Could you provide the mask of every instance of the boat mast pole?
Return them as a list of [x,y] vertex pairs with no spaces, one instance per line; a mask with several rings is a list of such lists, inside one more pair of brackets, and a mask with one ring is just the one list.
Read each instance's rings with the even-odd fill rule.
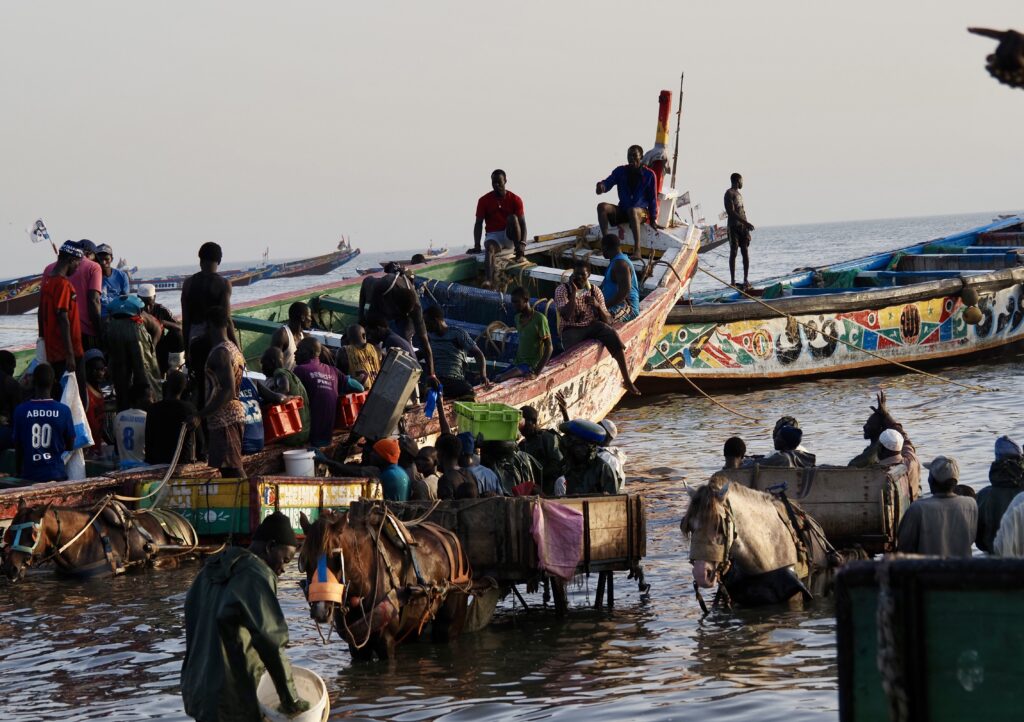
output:
[[685,75],[685,70],[681,74],[678,106],[677,113],[677,122],[674,151],[672,165],[671,188],[676,189],[677,168],[681,119],[683,99],[683,83]]

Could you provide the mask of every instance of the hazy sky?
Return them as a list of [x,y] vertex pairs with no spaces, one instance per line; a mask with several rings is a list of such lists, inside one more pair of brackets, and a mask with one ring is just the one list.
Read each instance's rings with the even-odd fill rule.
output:
[[995,43],[966,33],[967,25],[1024,28],[1024,12],[1018,2],[560,2],[181,2],[33,2],[5,2],[0,13],[0,139],[0,227],[7,259],[0,277],[36,271],[53,253],[29,243],[24,229],[41,215],[57,240],[85,237],[113,244],[115,252],[142,266],[190,263],[201,241],[216,240],[225,247],[227,261],[257,258],[267,245],[275,258],[327,252],[344,233],[365,251],[443,244],[461,248],[470,242],[476,198],[488,190],[491,169],[505,168],[510,189],[523,196],[531,235],[594,222],[594,184],[624,159],[628,144],[652,145],[660,89],[677,90],[680,70],[687,72],[678,183],[714,217],[733,170],[744,173],[747,211],[753,223],[767,225],[1019,208],[1024,92],[999,86],[982,68]]

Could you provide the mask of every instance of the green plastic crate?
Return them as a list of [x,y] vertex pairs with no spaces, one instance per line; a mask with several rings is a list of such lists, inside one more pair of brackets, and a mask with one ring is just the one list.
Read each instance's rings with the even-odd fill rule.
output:
[[518,437],[518,430],[521,412],[514,407],[505,404],[493,403],[455,402],[454,407],[460,433],[470,431],[475,435],[481,435],[486,441],[515,441]]

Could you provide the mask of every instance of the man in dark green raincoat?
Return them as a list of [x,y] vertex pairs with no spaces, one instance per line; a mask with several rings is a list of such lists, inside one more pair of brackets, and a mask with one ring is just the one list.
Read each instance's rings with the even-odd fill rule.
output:
[[298,697],[292,676],[292,670],[284,651],[288,641],[288,629],[277,596],[277,578],[295,555],[297,541],[288,518],[278,511],[265,518],[255,532],[249,550],[233,547],[213,557],[206,563],[187,594],[185,605],[186,651],[181,674],[181,685],[186,713],[200,722],[260,722],[261,718],[255,689],[264,669],[268,671],[282,702],[281,710],[292,714],[309,709],[309,703]]
[[1003,436],[995,441],[995,459],[990,467],[989,474],[990,485],[977,493],[978,519],[976,543],[979,549],[992,554],[994,540],[1004,513],[1015,497],[1024,490],[1024,460],[1021,448],[1007,436]]

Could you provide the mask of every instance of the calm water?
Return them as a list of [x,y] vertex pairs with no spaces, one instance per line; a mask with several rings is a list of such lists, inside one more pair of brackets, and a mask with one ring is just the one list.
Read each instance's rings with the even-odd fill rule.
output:
[[[979,394],[907,374],[830,380],[715,396],[719,401],[759,418],[759,423],[732,415],[704,399],[679,396],[646,397],[613,413],[629,458],[630,488],[648,498],[647,599],[621,575],[617,578],[615,611],[598,613],[585,608],[593,600],[596,576],[572,592],[574,609],[565,623],[558,625],[550,614],[504,605],[492,627],[447,646],[417,645],[403,647],[396,662],[352,666],[345,648],[336,638],[323,647],[297,585],[298,573],[288,572],[280,585],[280,597],[291,627],[291,660],[319,671],[330,687],[334,719],[452,720],[513,719],[672,720],[702,716],[731,720],[834,719],[837,708],[834,624],[830,600],[822,600],[809,610],[713,614],[704,620],[692,595],[686,549],[677,526],[686,504],[683,479],[699,484],[718,465],[722,441],[733,433],[743,436],[754,453],[769,451],[771,426],[780,414],[796,415],[805,431],[805,443],[823,463],[844,463],[864,446],[859,432],[876,390],[886,389],[892,409],[926,458],[945,452],[958,456],[967,482],[983,487],[995,437],[1003,433],[1024,438],[1020,413],[1022,357],[1010,354],[982,365],[940,370],[947,377],[993,389]],[[0,583],[0,720],[184,719],[176,682],[184,649],[181,606],[196,567],[87,584],[58,582],[50,573],[35,573],[20,587]],[[755,236],[755,278],[807,264],[805,259],[838,260],[987,221],[991,213],[972,216],[767,230]],[[767,253],[786,238],[787,253]],[[723,258],[711,263],[721,271]]]

